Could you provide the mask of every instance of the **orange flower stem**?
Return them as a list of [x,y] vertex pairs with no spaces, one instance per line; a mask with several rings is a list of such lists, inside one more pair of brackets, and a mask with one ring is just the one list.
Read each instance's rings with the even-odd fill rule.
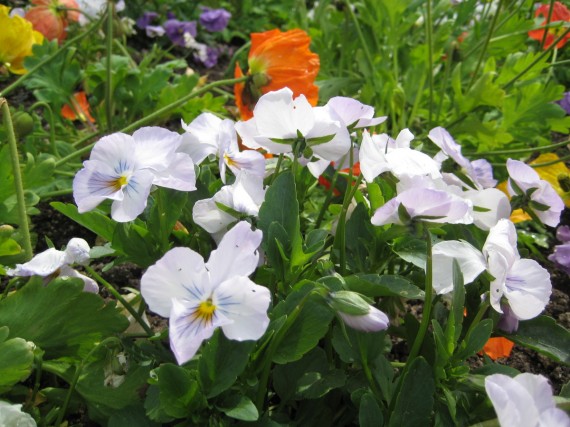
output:
[[570,33],[570,27],[569,27],[541,54],[535,58],[535,60],[531,62],[528,66],[504,85],[503,84],[502,89],[506,89],[512,85],[521,77],[534,67],[538,63],[555,48],[558,43],[559,42],[564,39],[565,36]]
[[54,119],[53,110],[48,103],[40,101],[33,104],[30,108],[31,111],[39,107],[43,107],[49,113],[48,117],[50,137],[50,145],[53,156],[59,157],[59,155],[56,144],[55,139],[55,123]]
[[67,48],[76,43],[89,36],[94,32],[98,30],[101,24],[107,15],[103,13],[103,16],[84,32],[69,40],[52,54],[41,61],[35,66],[33,68],[29,69],[27,73],[22,75],[10,85],[0,92],[0,97],[4,97],[17,88],[26,80],[35,73],[38,69],[42,68],[63,53],[68,51]]
[[[551,23],[554,7],[555,0],[551,0],[550,3],[546,24],[547,25]],[[543,49],[545,44],[548,33],[547,29],[546,31],[545,29],[540,45],[541,49]]]

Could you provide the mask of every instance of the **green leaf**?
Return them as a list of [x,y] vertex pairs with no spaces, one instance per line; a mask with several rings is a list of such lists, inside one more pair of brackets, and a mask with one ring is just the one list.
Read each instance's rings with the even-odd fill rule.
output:
[[227,339],[223,333],[218,329],[213,336],[202,348],[201,357],[198,363],[198,368],[199,378],[204,394],[208,398],[215,397],[233,385],[237,378],[243,371],[249,359],[249,356],[255,344],[255,341],[236,341]]
[[46,352],[45,358],[53,358],[64,355],[70,357],[84,355],[103,338],[124,331],[128,326],[128,321],[116,308],[114,303],[106,303],[99,295],[83,292],[84,283],[81,279],[59,278],[44,286],[41,278],[33,278],[23,288],[0,301],[0,325],[9,327],[11,337],[19,337],[33,342]]
[[389,427],[408,427],[426,426],[431,424],[431,415],[434,402],[435,384],[432,371],[428,363],[421,357],[417,357],[411,364],[405,373],[402,382],[401,392],[398,395],[395,407],[390,419]]
[[461,345],[460,349],[454,357],[459,360],[464,360],[481,350],[490,337],[493,329],[493,321],[490,319],[485,319],[478,323],[474,328],[465,338]]
[[232,418],[244,421],[255,421],[260,417],[257,409],[251,400],[251,399],[246,396],[240,395],[231,395],[224,399],[221,404],[216,406],[229,417]]
[[383,425],[383,415],[381,410],[373,394],[369,392],[363,394],[360,401],[359,414],[359,425],[362,427],[375,427]]
[[530,320],[520,322],[518,330],[515,334],[504,334],[504,336],[517,344],[537,351],[561,363],[570,364],[570,332],[562,326],[556,323],[555,320],[547,316],[540,316]]
[[148,230],[142,226],[135,223],[120,223],[116,225],[112,241],[112,248],[124,254],[128,260],[133,262],[142,267],[145,268],[151,265],[163,255],[158,248]]
[[0,257],[5,256],[16,255],[20,253],[21,252],[21,248],[19,244],[14,240],[10,238],[0,238]]
[[89,230],[108,241],[112,241],[115,228],[117,224],[107,216],[95,211],[87,212],[82,214],[78,213],[78,207],[69,203],[53,202],[49,204],[55,209]]
[[424,299],[424,291],[401,276],[391,275],[365,274],[356,274],[345,278],[348,289],[362,294],[369,297],[392,296],[396,296],[411,299]]
[[157,384],[160,391],[159,395],[160,405],[166,414],[175,418],[184,418],[193,412],[201,408],[206,402],[200,390],[198,382],[192,372],[182,367],[172,364],[164,364],[153,371],[157,378]]
[[459,338],[461,332],[464,316],[465,294],[465,289],[463,276],[457,260],[453,259],[453,288],[454,290],[452,300],[452,305],[446,327],[447,344],[452,354],[456,343]]
[[[329,324],[334,316],[333,312],[322,303],[321,297],[317,296],[309,297],[297,318],[285,335],[274,354],[273,361],[279,364],[288,363],[299,359],[306,353],[315,347],[328,330]],[[275,307],[271,313],[271,317],[272,321],[269,327],[270,330],[281,317],[290,315],[305,296],[309,292],[314,288],[313,284],[306,282],[295,288],[289,295],[286,300],[281,302]]]
[[409,236],[406,236],[395,239],[392,248],[393,252],[405,261],[409,262],[422,269],[425,269],[427,254],[426,241]]
[[0,393],[7,391],[15,384],[27,378],[31,372],[34,358],[33,351],[33,343],[29,343],[25,339],[19,338],[6,339],[9,333],[9,328],[4,326],[0,328]]

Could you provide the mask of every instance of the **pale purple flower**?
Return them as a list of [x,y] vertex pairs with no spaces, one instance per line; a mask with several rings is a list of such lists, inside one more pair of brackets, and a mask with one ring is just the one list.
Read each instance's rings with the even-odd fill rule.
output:
[[561,241],[563,244],[555,246],[552,254],[547,258],[554,263],[557,268],[565,272],[570,275],[570,226],[560,226],[557,230],[557,239]]
[[195,21],[180,21],[176,19],[170,19],[165,21],[163,25],[166,34],[174,45],[183,47],[187,47],[187,41],[188,37],[187,34],[194,38],[197,34],[197,27]]
[[324,107],[333,110],[347,128],[358,128],[375,126],[384,122],[387,118],[387,116],[378,117],[374,118],[374,108],[348,97],[337,96],[330,99]]
[[82,279],[84,283],[84,291],[88,292],[97,293],[99,289],[97,283],[92,279],[80,273],[71,267],[73,264],[85,264],[89,259],[90,248],[88,244],[84,239],[78,238],[72,238],[69,242],[65,250],[61,251],[54,248],[50,248],[45,251],[38,254],[29,261],[23,264],[17,264],[15,268],[7,270],[7,274],[11,276],[19,276],[23,277],[36,276],[44,277],[46,284],[53,279],[57,277],[74,277]]
[[205,51],[200,50],[194,54],[194,58],[199,61],[207,68],[212,68],[217,64],[219,55],[219,50],[213,47],[205,46]]
[[541,221],[545,224],[554,227],[559,224],[561,212],[564,208],[564,203],[561,198],[547,181],[541,179],[537,172],[530,166],[518,160],[507,159],[507,169],[509,174],[508,187],[509,194],[514,197],[519,196],[528,201],[523,208],[532,210]]
[[141,281],[141,292],[150,309],[161,316],[169,318],[169,331],[171,348],[179,364],[189,361],[197,352],[203,340],[210,338],[219,326],[228,339],[241,341],[259,339],[265,332],[269,323],[267,312],[271,300],[269,290],[252,282],[249,277],[256,269],[259,259],[258,248],[262,239],[262,231],[252,231],[248,222],[239,222],[222,239],[217,249],[211,252],[209,259],[206,263],[200,254],[186,247],[173,248],[143,274]]
[[374,332],[387,329],[389,325],[389,318],[385,313],[372,306],[371,305],[368,314],[362,315],[352,315],[338,311],[338,313],[344,323],[353,329],[359,330],[365,332]]
[[517,331],[519,324],[519,320],[513,312],[508,304],[504,304],[502,307],[503,312],[501,316],[497,325],[498,328],[508,333],[513,333]]
[[136,21],[136,24],[138,28],[143,30],[147,28],[156,18],[158,18],[159,14],[155,12],[144,12],[142,16]]
[[570,417],[563,410],[556,407],[552,389],[545,376],[526,373],[522,373],[513,378],[502,374],[489,375],[485,379],[485,389],[493,405],[501,426],[507,427],[570,427]]
[[567,116],[568,115],[570,115],[570,92],[565,92],[562,99],[556,102],[566,111]]
[[194,165],[189,155],[177,152],[182,139],[179,134],[159,127],[144,127],[134,132],[132,136],[122,133],[115,133],[101,138],[94,146],[89,159],[83,163],[83,168],[77,173],[73,182],[73,194],[80,213],[92,210],[106,199],[112,200],[111,216],[115,221],[124,222],[134,220],[146,207],[147,199],[153,185],[184,191],[196,190],[195,183],[196,179]]
[[[440,223],[472,223],[472,218],[469,214],[471,207],[470,202],[460,197],[445,191],[425,188],[412,188],[401,193],[376,210],[371,220],[372,224],[378,226],[392,223],[395,224],[405,225],[411,220],[417,220]],[[401,209],[405,209],[405,214],[402,218]]]
[[145,29],[146,35],[151,38],[160,37],[164,35],[165,34],[165,30],[162,26],[158,26],[148,25]]
[[218,9],[212,9],[208,7],[202,6],[202,12],[199,19],[200,24],[208,31],[213,32],[218,32],[222,31],[226,28],[231,17],[231,13],[226,10],[222,8]]
[[[31,415],[26,412],[22,411],[22,404],[12,404],[8,402],[0,400],[0,425],[8,427],[36,427],[37,423]],[[29,345],[33,345],[30,342]]]

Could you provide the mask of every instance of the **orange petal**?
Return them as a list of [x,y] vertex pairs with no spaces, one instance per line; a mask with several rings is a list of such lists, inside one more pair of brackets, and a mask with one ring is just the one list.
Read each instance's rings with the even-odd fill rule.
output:
[[503,337],[491,337],[487,342],[483,348],[482,352],[488,355],[492,360],[496,360],[500,358],[504,358],[509,357],[511,353],[515,343]]
[[72,101],[73,107],[71,105],[67,104],[63,106],[60,113],[65,118],[69,120],[76,120],[87,121],[91,123],[95,123],[95,119],[91,116],[90,111],[90,107],[87,101],[85,91],[74,93],[74,97]]

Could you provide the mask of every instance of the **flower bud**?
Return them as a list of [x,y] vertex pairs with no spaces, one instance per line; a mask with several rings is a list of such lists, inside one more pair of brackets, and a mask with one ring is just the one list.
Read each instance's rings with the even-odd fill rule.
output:
[[13,114],[12,118],[14,130],[18,138],[22,138],[28,135],[33,131],[34,125],[34,121],[30,114],[22,111],[18,111]]
[[335,311],[351,315],[359,316],[368,314],[370,310],[370,305],[357,293],[349,291],[340,291],[329,294],[329,303]]

